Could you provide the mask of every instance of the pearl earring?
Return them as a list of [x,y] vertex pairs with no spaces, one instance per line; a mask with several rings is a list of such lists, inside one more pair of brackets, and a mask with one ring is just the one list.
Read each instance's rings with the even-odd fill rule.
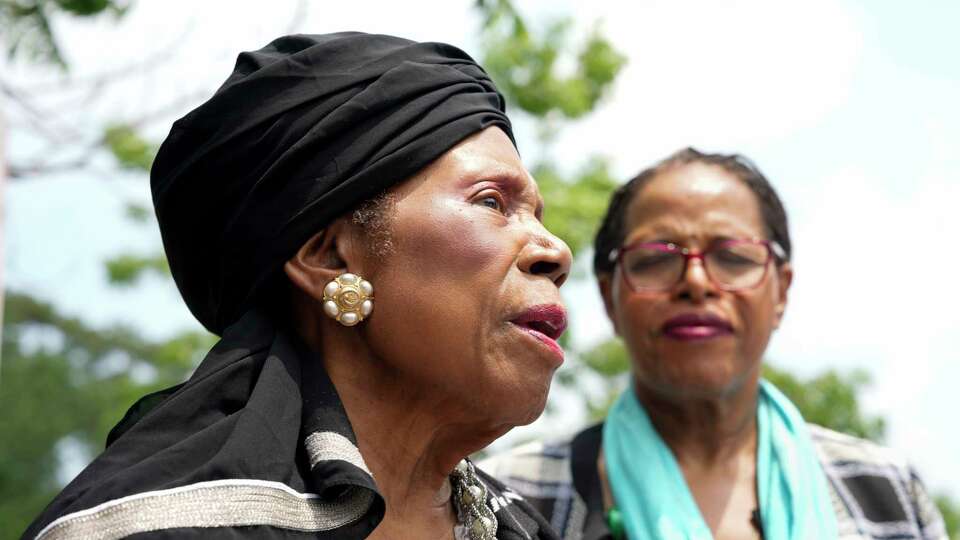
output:
[[323,309],[326,314],[344,326],[354,326],[369,316],[373,309],[373,287],[370,282],[355,274],[345,273],[337,277],[326,285],[323,292]]

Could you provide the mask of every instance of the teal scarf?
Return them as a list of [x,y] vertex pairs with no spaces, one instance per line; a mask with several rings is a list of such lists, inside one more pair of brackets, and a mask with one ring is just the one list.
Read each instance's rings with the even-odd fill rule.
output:
[[[673,454],[655,430],[647,414],[639,402],[632,385],[613,405],[603,428],[603,448],[607,472],[616,505],[622,515],[628,538],[632,540],[712,540],[712,534],[701,514]],[[758,417],[757,484],[761,519],[765,539],[837,539],[837,526],[825,478],[803,419],[796,407],[770,383],[761,380],[758,401]]]

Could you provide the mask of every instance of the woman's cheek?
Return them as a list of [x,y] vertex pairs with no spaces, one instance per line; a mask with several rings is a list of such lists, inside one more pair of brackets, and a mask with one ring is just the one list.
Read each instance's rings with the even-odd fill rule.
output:
[[652,354],[655,344],[650,330],[648,321],[649,315],[647,306],[634,302],[626,301],[621,303],[617,313],[619,330],[635,369],[647,370],[636,363],[648,360],[656,356]]
[[636,339],[642,339],[647,340],[654,332],[652,320],[653,319],[652,308],[650,299],[644,298],[639,298],[638,295],[624,295],[627,296],[620,304],[622,307],[620,320],[621,332],[625,334],[629,333]]
[[434,206],[433,211],[423,215],[419,223],[413,223],[403,237],[409,248],[416,253],[417,271],[422,277],[435,280],[462,279],[463,275],[474,276],[504,257],[507,248],[502,241],[500,228],[493,224],[492,219],[471,215],[483,210],[474,207],[456,208],[451,204]]

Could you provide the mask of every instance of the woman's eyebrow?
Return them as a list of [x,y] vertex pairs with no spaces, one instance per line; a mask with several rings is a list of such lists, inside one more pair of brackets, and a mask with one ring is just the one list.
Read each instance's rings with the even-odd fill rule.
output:
[[488,183],[498,188],[514,199],[518,200],[523,199],[530,203],[535,207],[543,205],[543,200],[537,193],[534,187],[527,182],[526,179],[517,172],[508,168],[498,168],[497,170],[484,173],[472,177],[471,184]]
[[472,168],[465,175],[471,185],[488,182],[503,190],[513,197],[530,193],[529,201],[534,209],[535,214],[540,220],[545,209],[545,202],[537,187],[536,181],[531,177],[510,164],[503,163],[498,160],[491,160],[483,167]]
[[461,173],[461,178],[467,183],[471,185],[483,182],[491,182],[499,185],[500,187],[514,189],[519,180],[510,168],[495,161],[495,162],[487,162],[482,166],[467,167]]
[[656,225],[647,229],[640,229],[640,234],[633,234],[638,231],[637,227],[626,236],[634,241],[642,239],[646,242],[676,242],[677,239],[683,236],[683,233],[673,227],[660,225]]
[[490,175],[488,179],[504,187],[516,192],[524,191],[527,186],[525,179],[519,172],[510,167],[496,167],[494,174]]

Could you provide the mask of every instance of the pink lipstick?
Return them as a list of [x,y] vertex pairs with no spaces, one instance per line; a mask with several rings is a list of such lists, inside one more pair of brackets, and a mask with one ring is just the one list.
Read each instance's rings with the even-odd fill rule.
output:
[[528,308],[517,317],[510,321],[522,331],[533,337],[548,347],[558,359],[561,364],[565,355],[557,340],[567,327],[567,318],[565,309],[561,306],[556,304],[545,304]]
[[683,341],[704,340],[733,334],[732,325],[724,319],[715,315],[707,313],[700,314],[690,313],[676,316],[667,320],[661,328],[663,335],[669,338]]

